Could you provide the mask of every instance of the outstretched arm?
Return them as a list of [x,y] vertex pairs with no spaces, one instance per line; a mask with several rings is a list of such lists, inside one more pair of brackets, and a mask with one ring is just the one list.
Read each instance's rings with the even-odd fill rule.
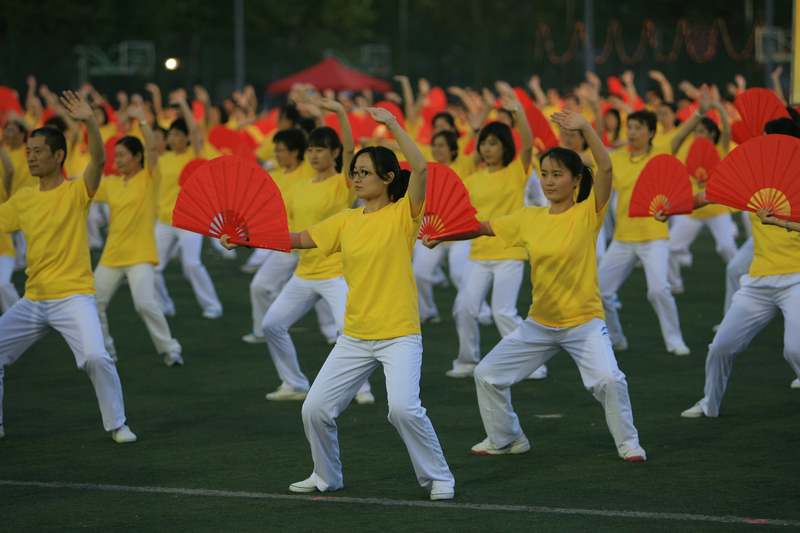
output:
[[762,208],[757,211],[757,216],[761,219],[761,223],[765,225],[772,225],[784,228],[790,231],[795,231],[800,232],[800,223],[779,219],[773,216],[774,214],[771,208]]
[[[290,245],[292,249],[306,249],[317,248],[316,244],[311,237],[307,230],[297,233],[290,233]],[[229,250],[232,250],[241,246],[241,245],[229,242],[229,237],[226,233],[220,236],[220,242],[223,247]]]
[[91,158],[85,169],[83,176],[88,195],[92,198],[99,187],[106,160],[106,154],[100,130],[92,109],[80,94],[76,94],[71,91],[64,91],[61,101],[65,108],[68,115],[74,120],[83,122],[86,128],[88,140],[88,148]]
[[474,231],[451,236],[440,240],[430,240],[428,235],[423,236],[422,244],[430,249],[433,249],[441,243],[447,241],[458,241],[471,240],[483,236],[495,236],[489,220],[481,223],[481,225],[478,229]]
[[2,164],[3,172],[3,177],[2,184],[6,193],[10,193],[12,187],[13,181],[14,168],[13,163],[5,147],[0,142],[0,163]]

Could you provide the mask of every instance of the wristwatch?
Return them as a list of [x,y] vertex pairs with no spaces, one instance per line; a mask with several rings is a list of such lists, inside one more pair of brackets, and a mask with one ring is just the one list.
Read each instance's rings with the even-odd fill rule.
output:
[[789,221],[787,220],[785,224],[785,228],[788,233],[791,233],[793,231],[789,226]]

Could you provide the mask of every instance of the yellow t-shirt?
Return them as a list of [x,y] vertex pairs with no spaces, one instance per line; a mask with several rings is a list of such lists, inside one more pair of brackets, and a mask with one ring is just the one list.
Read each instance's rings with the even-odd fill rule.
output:
[[[12,197],[21,189],[28,187],[39,186],[39,178],[31,175],[27,160],[27,155],[26,146],[24,143],[18,148],[13,150],[7,147],[7,151],[13,164],[14,170],[12,182],[12,186],[9,197]],[[2,166],[0,166],[0,175],[2,175]]]
[[[658,125],[657,132],[653,139],[652,143],[654,147],[658,147],[670,144],[673,138],[677,134],[681,127],[679,126],[674,127],[669,133],[663,133],[660,122]],[[687,138],[681,147],[682,150],[684,146],[691,146],[690,139]],[[682,160],[677,153],[676,155],[681,161],[685,163],[685,156]]]
[[593,188],[589,197],[563,213],[553,215],[549,213],[550,207],[525,207],[510,215],[490,221],[492,229],[500,242],[506,246],[521,246],[526,248],[530,258],[533,289],[529,316],[542,325],[556,328],[573,327],[587,322],[594,318],[605,319],[598,283],[596,256],[596,241],[608,208],[608,204],[597,214],[595,193]]
[[280,190],[283,199],[287,214],[288,227],[290,232],[295,231],[291,213],[291,205],[295,187],[301,180],[313,178],[315,174],[312,168],[305,162],[290,173],[286,173],[283,168],[279,167],[270,171],[270,175]]
[[[0,255],[5,255],[14,258],[16,255],[13,240],[10,234],[0,230]],[[5,187],[0,187],[0,206],[8,200],[8,195],[4,188]]]
[[[299,232],[307,229],[351,207],[355,199],[355,190],[349,178],[345,171],[315,184],[312,178],[300,181],[291,192],[291,202],[290,215],[294,228]],[[328,279],[344,275],[341,255],[326,253],[318,249],[300,250],[300,260],[295,271],[296,276],[306,279]]]
[[264,162],[268,161],[274,158],[274,143],[273,139],[278,130],[277,129],[270,132],[264,139],[259,147],[255,150],[255,154],[258,159]]
[[669,239],[669,233],[667,224],[662,223],[651,217],[632,218],[628,215],[632,193],[638,179],[647,162],[658,154],[671,154],[671,149],[669,145],[663,146],[653,147],[647,155],[635,158],[631,158],[631,153],[626,150],[619,150],[610,154],[613,170],[613,178],[618,194],[617,217],[614,235],[615,240],[626,242],[646,242],[659,239]]
[[462,151],[455,161],[451,162],[449,166],[462,180],[467,180],[465,179],[476,172],[476,166],[472,154],[466,155],[465,156]]
[[92,273],[86,222],[91,202],[83,177],[70,181],[65,181],[53,190],[43,192],[37,187],[24,188],[0,207],[0,230],[8,233],[21,230],[27,242],[27,278],[25,297],[32,300],[43,300],[60,299],[75,294],[95,294],[94,278]]
[[344,333],[352,337],[366,340],[387,339],[420,333],[417,291],[411,259],[424,213],[424,204],[416,218],[411,217],[410,202],[404,197],[374,213],[365,214],[363,208],[345,210],[309,229],[310,236],[324,254],[333,254],[341,251],[345,278],[349,288],[347,296]]
[[[483,221],[501,217],[513,213],[524,206],[524,193],[529,173],[523,166],[520,158],[516,158],[507,167],[489,174],[488,169],[480,171],[469,176],[465,181],[472,205],[476,208],[478,220]],[[526,250],[516,247],[505,248],[499,240],[484,236],[473,240],[469,259],[480,260],[527,260]]]
[[168,151],[159,157],[158,163],[154,171],[154,177],[160,184],[157,203],[158,209],[158,219],[162,224],[172,225],[172,214],[181,188],[179,181],[182,170],[189,162],[198,157],[210,160],[220,156],[220,152],[206,142],[201,149],[200,156],[196,155],[195,151],[190,146],[182,155],[172,151]]
[[800,239],[796,233],[789,233],[783,228],[771,225],[763,225],[758,217],[754,213],[749,213],[752,228],[754,251],[754,258],[750,266],[749,275],[755,277],[774,275],[789,274],[800,272]]
[[156,196],[157,184],[146,167],[126,182],[122,176],[109,176],[102,179],[100,186],[94,197],[95,201],[108,203],[110,211],[109,233],[99,264],[108,267],[120,267],[143,263],[151,263],[155,265],[159,264],[155,238],[154,227],[156,216]]

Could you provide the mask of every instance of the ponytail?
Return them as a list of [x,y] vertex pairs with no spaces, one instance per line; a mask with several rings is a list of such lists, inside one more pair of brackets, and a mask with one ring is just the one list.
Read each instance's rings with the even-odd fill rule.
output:
[[356,162],[359,156],[363,154],[369,155],[376,173],[382,180],[387,181],[391,180],[390,172],[394,177],[387,189],[390,201],[396,202],[405,195],[408,187],[411,173],[409,170],[401,169],[396,156],[392,150],[381,146],[371,146],[362,149],[356,153],[351,162],[350,172],[354,172]]
[[571,150],[560,147],[555,147],[544,153],[540,158],[540,165],[545,159],[550,158],[556,162],[563,168],[567,170],[574,176],[581,175],[581,180],[578,186],[578,194],[576,203],[582,202],[590,196],[594,178],[592,169],[584,165],[579,154]]

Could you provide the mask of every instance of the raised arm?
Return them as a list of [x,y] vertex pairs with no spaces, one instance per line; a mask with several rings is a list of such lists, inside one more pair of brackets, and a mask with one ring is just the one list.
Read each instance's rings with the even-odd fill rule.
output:
[[674,95],[673,90],[671,85],[667,79],[662,72],[656,70],[652,70],[648,73],[650,78],[658,82],[663,96],[663,101],[669,103],[674,103]]
[[162,99],[161,92],[159,86],[154,83],[148,83],[144,86],[146,90],[151,93],[152,100],[153,106],[153,110],[156,116],[156,120],[158,121],[163,119],[163,112]]
[[397,75],[392,78],[396,81],[399,82],[401,86],[407,124],[414,124],[417,119],[417,108],[415,104],[413,92],[408,76],[403,75]]
[[529,172],[532,159],[534,141],[531,129],[521,103],[517,100],[512,88],[506,82],[497,82],[496,86],[501,94],[501,103],[505,109],[513,113],[515,119],[516,127],[520,134],[521,142],[521,147],[519,156],[526,172]]
[[626,70],[621,77],[621,81],[624,83],[626,92],[629,97],[629,105],[633,108],[635,108],[635,104],[637,100],[638,96],[634,82],[634,75],[632,70]]
[[718,88],[714,85],[711,92],[711,106],[715,109],[720,120],[720,135],[719,142],[722,146],[725,154],[729,152],[730,148],[731,134],[731,128],[727,113],[724,106],[722,104]]
[[88,148],[91,158],[85,169],[83,176],[88,195],[92,198],[99,187],[106,159],[106,153],[100,130],[92,109],[80,94],[76,94],[71,91],[64,91],[61,101],[65,108],[68,115],[74,120],[83,122],[86,128],[88,140]]
[[2,185],[6,193],[10,193],[13,182],[14,168],[13,163],[4,145],[0,142],[0,163],[3,169],[3,176]]
[[192,147],[196,157],[200,157],[204,141],[204,135],[202,130],[196,122],[192,112],[185,98],[181,98],[172,101],[171,104],[177,104],[186,123],[189,131]]
[[611,160],[599,136],[585,117],[578,113],[565,110],[553,114],[551,120],[568,130],[580,130],[588,144],[597,165],[597,169],[594,179],[594,184],[596,203],[596,212],[600,212],[606,205],[610,198],[612,187],[612,165]]
[[139,106],[129,106],[127,109],[127,114],[138,122],[144,140],[145,158],[148,170],[153,173],[158,161],[158,154],[156,144],[156,140],[153,131],[145,119],[144,109]]
[[771,74],[771,78],[774,92],[784,106],[787,106],[788,104],[786,99],[780,82],[780,78],[783,71],[783,66],[779,65]]
[[699,106],[697,111],[693,114],[691,118],[685,122],[676,134],[671,141],[671,153],[675,154],[688,136],[700,122],[702,118],[711,108],[711,97],[710,92],[707,86],[703,85],[698,92],[698,102]]
[[537,105],[540,109],[544,109],[548,105],[548,101],[546,95],[542,89],[540,79],[538,75],[533,75],[530,79],[528,83],[529,88],[531,89],[534,95]]
[[[354,154],[355,144],[351,129],[350,123],[343,105],[338,101],[331,99],[322,99],[319,103],[319,108],[336,113],[340,127],[342,144],[342,170],[347,176]],[[347,179],[348,186],[352,186],[352,180]]]

